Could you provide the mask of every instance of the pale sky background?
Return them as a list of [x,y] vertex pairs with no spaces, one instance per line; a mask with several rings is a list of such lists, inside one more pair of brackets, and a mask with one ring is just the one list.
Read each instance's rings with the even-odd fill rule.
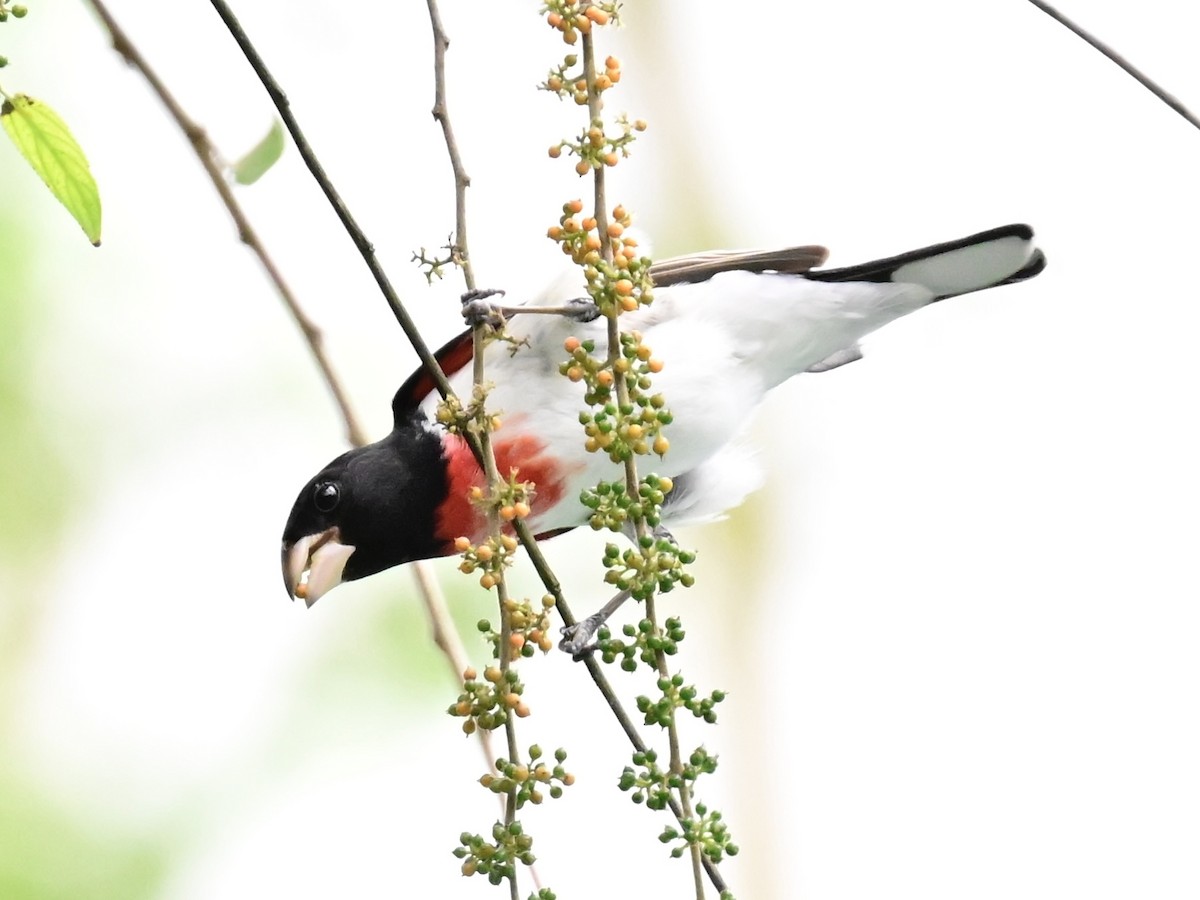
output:
[[[1033,224],[1050,265],[1034,282],[942,303],[869,338],[863,362],[786,384],[764,405],[752,432],[771,468],[767,489],[725,523],[679,534],[701,551],[697,586],[664,604],[689,627],[679,666],[704,689],[728,688],[720,727],[688,730],[723,762],[700,792],[723,812],[744,852],[723,869],[744,898],[1180,898],[1200,896],[1200,591],[1197,586],[1200,432],[1196,420],[1200,134],[1101,56],[1021,0],[730,4],[635,1],[600,46],[626,64],[608,108],[649,119],[651,128],[615,172],[612,196],[632,209],[659,253],[824,242],[842,266],[1018,220]],[[502,897],[480,879],[461,879],[451,852],[460,831],[489,829],[496,806],[476,784],[480,753],[443,711],[457,692],[424,635],[409,573],[400,569],[336,591],[310,611],[284,601],[278,570],[278,537],[297,488],[344,444],[339,421],[301,342],[181,137],[138,76],[114,55],[82,3],[33,4],[29,18],[0,28],[4,89],[34,94],[59,110],[86,148],[105,199],[104,247],[93,250],[6,145],[0,152],[3,203],[20,212],[36,262],[39,406],[70,469],[68,525],[34,572],[0,564],[0,633],[11,667],[2,697],[7,778],[68,811],[79,827],[169,847],[159,898]],[[429,289],[408,256],[452,231],[450,171],[432,118],[431,37],[423,2],[352,5],[254,0],[236,10],[287,92],[318,153],[434,345],[457,330],[456,278]],[[562,256],[543,236],[562,202],[589,190],[544,148],[579,127],[579,111],[532,89],[566,49],[526,3],[446,2],[452,115],[469,172],[471,240],[480,283],[520,294],[551,278]],[[690,875],[654,838],[664,823],[614,788],[629,755],[580,668],[558,654],[526,667],[534,716],[521,724],[521,742],[567,747],[577,786],[527,815],[545,882],[565,898],[690,897]],[[327,330],[329,349],[375,437],[390,427],[389,399],[415,358],[292,149],[241,199],[308,312]],[[257,141],[274,111],[207,3],[113,0],[112,10],[189,111],[231,159]],[[1061,1],[1058,5],[1200,111],[1196,4]],[[599,604],[600,536],[577,534],[549,546],[579,610]],[[487,610],[441,565],[467,624]]]

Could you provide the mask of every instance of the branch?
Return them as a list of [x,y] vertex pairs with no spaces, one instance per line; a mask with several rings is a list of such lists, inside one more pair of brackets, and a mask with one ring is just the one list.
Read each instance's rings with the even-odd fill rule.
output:
[[1046,3],[1041,0],[1029,0],[1032,4],[1082,39],[1122,69],[1182,117],[1194,127],[1200,130],[1200,120],[1189,111],[1183,104],[1107,45],[1077,25],[1071,20]]
[[349,443],[359,446],[367,442],[365,432],[351,408],[346,391],[325,353],[322,332],[307,316],[253,228],[236,198],[222,168],[217,152],[204,131],[183,109],[113,17],[102,0],[88,0],[108,32],[115,51],[143,76],[187,138],[236,226],[240,240],[254,253],[303,335],[313,357],[340,411]]

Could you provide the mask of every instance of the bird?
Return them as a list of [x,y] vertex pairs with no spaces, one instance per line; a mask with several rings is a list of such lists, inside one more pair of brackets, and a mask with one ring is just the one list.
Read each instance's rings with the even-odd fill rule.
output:
[[[667,452],[653,462],[656,473],[672,482],[661,513],[664,527],[719,518],[761,485],[762,476],[739,434],[766,393],[796,375],[828,371],[862,358],[859,340],[887,323],[940,300],[1026,280],[1042,272],[1047,261],[1028,225],[1012,224],[844,269],[822,267],[829,253],[821,246],[797,246],[779,250],[707,252],[653,263],[653,302],[621,316],[622,329],[637,329],[664,367],[653,378],[653,390],[664,394],[673,416]],[[338,585],[416,560],[452,555],[463,536],[473,544],[487,538],[486,516],[467,494],[485,479],[466,441],[437,422],[438,393],[431,376],[420,368],[397,390],[392,403],[393,430],[380,440],[339,455],[308,480],[295,499],[284,529],[281,552],[282,574],[289,598],[301,597],[309,607]],[[580,423],[584,389],[559,373],[567,339],[605,341],[607,319],[591,315],[521,315],[506,323],[512,342],[491,342],[484,353],[489,409],[502,413],[503,426],[491,436],[499,471],[535,484],[526,522],[539,540],[587,524],[591,511],[580,502],[581,491],[620,476],[606,453],[587,452]],[[469,328],[435,353],[457,395],[471,395],[472,332]]]

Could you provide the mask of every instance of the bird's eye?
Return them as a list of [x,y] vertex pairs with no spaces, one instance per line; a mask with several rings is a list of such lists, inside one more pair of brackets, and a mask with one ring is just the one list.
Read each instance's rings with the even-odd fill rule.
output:
[[318,511],[328,513],[335,509],[340,499],[340,488],[336,482],[321,482],[316,485],[314,490],[313,501]]

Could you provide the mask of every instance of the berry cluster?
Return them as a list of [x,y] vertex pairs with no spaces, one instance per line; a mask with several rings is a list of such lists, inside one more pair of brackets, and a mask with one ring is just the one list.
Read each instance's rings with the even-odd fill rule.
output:
[[733,841],[719,811],[714,810],[710,812],[703,803],[698,803],[696,807],[697,818],[684,818],[681,823],[682,831],[668,826],[659,836],[659,840],[665,844],[678,839],[681,843],[671,849],[672,858],[680,858],[690,845],[698,845],[703,855],[715,863],[720,863],[726,855],[735,857],[740,850]]
[[577,43],[580,34],[591,34],[593,25],[600,26],[619,21],[618,11],[620,5],[615,1],[594,3],[587,0],[547,0],[544,5],[547,24],[562,33],[563,41],[571,46]]
[[463,689],[456,702],[446,710],[450,715],[463,718],[462,730],[466,734],[473,734],[477,728],[489,731],[502,726],[508,719],[510,711],[520,719],[529,715],[530,710],[521,697],[524,687],[515,671],[510,669],[502,671],[498,666],[490,666],[484,669],[482,682],[473,668],[466,669],[463,674]]
[[435,412],[436,421],[447,429],[452,434],[479,433],[484,430],[491,431],[499,430],[502,424],[501,416],[486,410],[486,401],[491,385],[480,384],[473,387],[470,402],[464,405],[461,399],[457,395],[451,394],[440,401]]
[[533,838],[525,834],[519,820],[506,824],[498,821],[493,825],[490,842],[481,835],[464,832],[460,835],[460,846],[453,851],[455,857],[463,860],[461,870],[464,876],[479,874],[486,876],[491,884],[498,885],[505,879],[515,880],[517,860],[526,865],[531,865],[537,860],[532,851]]
[[629,591],[634,599],[643,600],[657,592],[664,593],[671,591],[677,583],[689,588],[694,582],[694,577],[683,568],[695,560],[695,554],[679,548],[671,538],[648,534],[639,537],[637,547],[622,550],[615,544],[607,543],[602,564],[606,570],[604,581],[622,591]]
[[652,668],[656,667],[657,655],[660,651],[667,656],[674,656],[678,651],[678,643],[683,640],[685,633],[679,618],[668,618],[664,629],[659,630],[647,619],[641,620],[637,625],[627,624],[622,627],[624,637],[632,639],[628,642],[611,636],[611,632],[606,628],[600,629],[597,636],[597,647],[604,663],[614,663],[620,656],[622,669],[629,672],[635,671],[639,660]]
[[562,765],[568,753],[560,747],[555,753],[556,764],[552,767],[541,761],[542,751],[538,745],[529,747],[529,763],[515,763],[503,758],[496,760],[497,775],[487,773],[479,779],[481,785],[496,794],[508,794],[514,791],[518,810],[528,802],[537,805],[544,801],[543,787],[547,789],[551,799],[561,798],[563,787],[570,787],[574,782],[574,775],[566,771]]
[[717,720],[715,706],[725,699],[726,693],[720,690],[714,690],[709,697],[701,698],[696,688],[691,685],[685,685],[682,675],[676,674],[670,677],[660,677],[657,685],[661,694],[657,702],[643,696],[638,698],[638,710],[644,715],[646,724],[657,724],[666,728],[676,708],[686,709],[709,724],[714,724]]
[[[509,661],[514,661],[519,657],[530,658],[538,649],[544,653],[552,649],[550,612],[554,606],[554,598],[550,595],[544,595],[538,609],[526,599],[518,600],[506,598],[502,605],[502,612],[508,619],[509,629],[507,640]],[[501,632],[494,629],[488,620],[482,618],[477,625],[478,629],[493,646],[495,658],[503,658],[499,648],[502,640]]]
[[[585,431],[585,448],[590,452],[605,451],[613,462],[622,463],[636,456],[654,453],[662,457],[671,445],[661,430],[674,420],[662,393],[650,393],[651,375],[661,372],[663,364],[642,341],[640,332],[622,332],[620,355],[612,362],[592,356],[596,342],[570,337],[563,344],[570,357],[559,366],[559,372],[574,382],[583,382],[585,389],[584,402],[591,408],[580,413],[579,420]],[[619,399],[616,384],[618,377],[625,380],[627,402]]]

